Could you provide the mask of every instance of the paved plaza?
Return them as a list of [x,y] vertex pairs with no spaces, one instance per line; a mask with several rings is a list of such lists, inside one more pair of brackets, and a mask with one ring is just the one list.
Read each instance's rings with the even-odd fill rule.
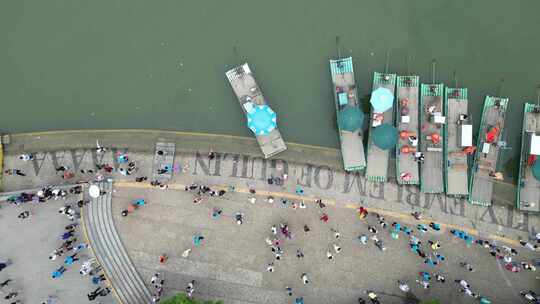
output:
[[[95,164],[110,164],[117,170],[108,176],[114,180],[110,193],[112,220],[127,254],[148,289],[152,290],[149,279],[156,270],[165,276],[165,296],[184,291],[189,281],[196,280],[195,298],[222,299],[227,303],[293,303],[296,296],[304,297],[305,303],[353,303],[368,290],[377,291],[382,303],[415,303],[415,299],[439,298],[443,303],[474,303],[478,301],[461,293],[454,279],[466,279],[471,285],[471,289],[491,299],[493,303],[520,303],[519,290],[539,289],[538,273],[524,270],[519,273],[511,273],[486,250],[474,245],[468,248],[463,241],[450,235],[449,230],[456,227],[468,231],[471,235],[515,247],[519,253],[513,261],[530,261],[539,254],[519,247],[518,238],[528,239],[538,231],[538,215],[519,213],[501,197],[491,208],[470,205],[461,200],[435,195],[422,195],[413,187],[397,187],[394,183],[379,184],[368,182],[361,176],[347,174],[332,167],[328,154],[320,165],[312,154],[307,163],[292,159],[264,160],[249,153],[249,143],[244,154],[222,146],[225,152],[211,147],[217,153],[211,161],[207,155],[209,149],[182,148],[181,141],[177,142],[171,178],[167,190],[134,181],[135,177],[152,176],[155,165],[154,149],[156,141],[142,148],[144,136],[135,150],[126,146],[97,154],[90,144],[60,148],[60,144],[52,144],[41,151],[32,144],[5,146],[4,167],[22,169],[28,176],[3,176],[4,191],[38,188],[42,186],[93,180],[96,174],[81,173],[80,170],[95,170]],[[66,202],[53,200],[43,204],[25,204],[13,207],[1,202],[0,217],[1,241],[0,258],[11,258],[15,263],[0,273],[0,282],[9,277],[14,279],[13,288],[20,290],[26,303],[40,303],[47,295],[56,294],[65,303],[82,303],[94,286],[88,278],[78,275],[79,261],[59,279],[54,280],[49,276],[62,260],[50,261],[47,256],[61,243],[59,236],[70,220],[56,211]],[[419,223],[409,213],[420,210],[429,224],[430,219],[442,225],[441,232],[415,233],[428,248],[427,240],[439,240],[443,246],[437,251],[447,258],[439,265],[431,268],[409,249],[408,239],[402,232],[396,241],[390,237],[389,228],[382,230],[373,214],[361,221],[354,210],[361,205],[384,216],[388,225],[395,221],[412,228]],[[294,237],[283,241],[283,258],[277,262],[264,239],[272,236],[270,226],[287,222]],[[202,203],[193,203],[194,194],[184,191],[184,185],[203,184],[213,188],[230,190],[222,197],[204,196]],[[432,282],[430,289],[424,290],[415,282],[420,271],[444,273],[446,283]],[[368,225],[376,226],[387,250],[381,251],[370,241],[365,246],[357,239],[360,234],[370,235]],[[138,169],[130,177],[118,173],[117,152],[125,153]],[[146,204],[124,218],[120,214],[133,200],[145,198]],[[54,169],[63,165],[76,173],[74,178],[65,181]],[[287,173],[289,179],[281,186],[267,184],[267,178]],[[407,295],[398,289],[397,280],[406,280],[412,289]],[[34,153],[36,160],[28,162],[17,160],[22,151]],[[334,242],[343,249],[330,261],[325,252],[332,251]],[[115,303],[118,297],[114,293],[98,300],[102,303]],[[205,236],[202,245],[195,247],[191,238],[197,234]],[[33,215],[28,219],[18,219],[16,215],[27,208]],[[472,273],[459,266],[460,261],[470,263],[475,269]],[[236,225],[234,215],[241,212],[245,219],[243,225]],[[311,283],[304,285],[300,277],[303,272],[308,274]],[[313,201],[319,197],[328,206],[323,210]],[[211,218],[215,207],[223,210],[218,219]],[[330,216],[327,224],[319,220],[323,211]],[[163,265],[159,261],[160,254],[167,254],[169,258]],[[307,207],[294,209],[291,204],[305,202]],[[334,239],[332,228],[341,232],[340,240]],[[287,296],[285,286],[293,288],[294,297]],[[271,261],[276,269],[271,273],[265,270]],[[295,256],[300,247],[305,256],[302,260]],[[189,257],[183,259],[182,252],[192,247]],[[92,257],[96,247],[81,254]],[[68,196],[68,202],[76,202],[80,197]],[[270,195],[276,199],[272,205],[265,200]],[[84,232],[78,229],[77,238],[85,239]],[[298,187],[305,191],[302,195],[295,193]],[[103,140],[103,146],[111,147],[112,143]],[[304,225],[311,227],[307,234],[303,229]],[[87,141],[95,145],[95,137]],[[289,202],[282,205],[282,197]]]

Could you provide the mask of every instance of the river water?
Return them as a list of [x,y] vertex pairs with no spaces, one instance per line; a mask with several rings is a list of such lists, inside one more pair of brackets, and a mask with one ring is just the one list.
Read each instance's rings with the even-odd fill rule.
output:
[[238,104],[223,74],[227,69],[245,60],[249,62],[271,106],[277,112],[281,131],[287,141],[338,148],[328,59],[336,56],[335,36],[340,35],[342,56],[353,56],[359,93],[369,94],[373,70],[384,71],[386,52],[390,53],[389,72],[406,73],[408,55],[410,71],[419,75],[424,83],[431,81],[430,61],[437,59],[435,80],[451,85],[453,70],[457,71],[459,85],[469,88],[472,114],[478,125],[484,94],[497,94],[500,77],[506,78],[500,93],[512,99],[507,119],[509,144],[514,148],[503,155],[502,167],[510,177],[515,176],[515,164],[519,153],[522,103],[536,99],[536,86],[540,79],[540,17],[540,2],[536,0],[432,0],[428,1],[304,0],[157,1],[125,0],[62,1],[58,0],[38,1],[6,0],[0,3],[0,132],[8,132],[92,128],[142,128],[208,132],[250,136]]

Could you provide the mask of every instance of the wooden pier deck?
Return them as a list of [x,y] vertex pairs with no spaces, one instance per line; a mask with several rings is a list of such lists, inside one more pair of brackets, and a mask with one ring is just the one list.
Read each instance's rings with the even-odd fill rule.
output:
[[[367,156],[366,178],[371,181],[382,182],[386,182],[387,180],[389,158],[390,154],[390,150],[385,150],[381,149],[374,144],[373,143],[372,132],[374,128],[372,124],[373,116],[373,110],[371,110],[369,132],[368,144],[367,147],[368,151]],[[376,90],[377,88],[382,87],[389,89],[393,94],[395,93],[396,79],[396,74],[387,74],[375,72],[374,74],[372,91]],[[383,113],[383,123],[394,125],[394,106]]]
[[[438,123],[434,123],[434,117],[438,114],[442,115],[443,111],[443,94],[444,84],[421,84],[420,128],[420,147],[419,151],[423,153],[425,158],[424,162],[420,165],[421,183],[421,191],[425,193],[440,193],[444,192],[444,176],[443,172],[444,168],[443,164],[444,160],[443,148],[444,124]],[[433,134],[438,134],[441,138],[440,142],[436,144],[426,138]]]
[[460,140],[460,128],[464,125],[470,124],[468,119],[460,122],[460,115],[468,115],[468,97],[466,88],[446,88],[445,93],[445,113],[447,121],[446,128],[446,133],[444,138],[445,142],[445,171],[446,194],[453,196],[468,196],[468,159],[467,155],[463,150]]
[[[504,128],[504,123],[506,111],[508,103],[508,98],[502,98],[498,97],[486,96],[478,136],[477,150],[471,172],[471,176],[469,186],[469,202],[480,205],[486,206],[490,206],[492,202],[493,184],[494,179],[489,173],[496,172],[499,153],[499,148],[496,143],[490,144],[486,143],[486,134],[490,128],[496,126],[499,130],[499,137]],[[481,153],[485,142],[489,147],[488,153]]]
[[[255,105],[263,105],[267,104],[260,88],[257,84],[248,63],[244,63],[243,65],[233,68],[225,73],[240,103],[241,107],[245,114],[247,114],[247,104],[252,103]],[[269,158],[277,154],[286,150],[286,145],[277,127],[268,134],[264,135],[256,135],[257,141],[265,158]]]
[[[532,166],[528,165],[528,161],[530,153],[530,142],[532,135],[540,135],[540,105],[529,103],[524,104],[524,115],[523,122],[520,164],[516,204],[517,202],[517,208],[523,211],[540,212],[540,182],[532,175]],[[540,157],[537,156],[536,161],[540,161]]]
[[[357,94],[352,57],[330,60],[330,66],[334,95],[334,101],[337,116],[339,117],[339,111],[348,106],[359,107],[359,103]],[[342,130],[339,124],[338,118],[338,129],[341,147],[341,152],[345,171],[354,171],[363,170],[366,165],[363,143],[363,135],[361,129],[353,131]],[[345,94],[346,103],[339,99],[340,94]]]
[[[398,132],[405,131],[412,135],[418,137],[418,116],[419,94],[419,76],[397,76],[396,101],[396,106],[397,126]],[[398,184],[409,184],[418,185],[420,182],[418,163],[414,160],[414,151],[407,153],[403,153],[399,150],[403,147],[407,147],[418,150],[418,146],[413,148],[408,138],[400,139],[396,148],[396,177]],[[404,101],[408,110],[408,118],[402,119],[401,111],[405,106]],[[401,178],[402,174],[409,174],[405,178]]]

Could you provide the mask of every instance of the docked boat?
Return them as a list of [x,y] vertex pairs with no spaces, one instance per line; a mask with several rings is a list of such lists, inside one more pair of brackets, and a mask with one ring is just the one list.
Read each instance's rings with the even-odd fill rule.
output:
[[486,206],[490,206],[492,202],[493,185],[495,180],[503,180],[502,172],[497,172],[497,164],[500,151],[504,144],[501,139],[501,133],[504,129],[505,117],[509,99],[498,97],[486,96],[484,104],[480,126],[478,134],[477,148],[472,167],[469,185],[469,202],[475,204]]
[[286,145],[277,127],[277,114],[268,106],[259,86],[258,86],[248,63],[244,64],[236,67],[226,72],[226,76],[229,81],[246,116],[248,128],[254,133],[260,148],[265,158],[269,158],[277,154],[286,150]]
[[517,196],[516,200],[518,209],[524,211],[540,211],[540,124],[540,104],[525,103],[524,108],[524,113],[521,146],[520,163],[518,179]]
[[419,137],[420,141],[419,146],[419,151],[415,153],[415,158],[420,164],[420,188],[423,193],[440,193],[444,192],[444,168],[443,164],[444,160],[444,148],[443,144],[444,130],[446,119],[443,112],[443,94],[444,84],[421,84],[420,114],[419,118],[420,124]]
[[457,197],[468,196],[468,156],[474,153],[472,134],[472,123],[469,118],[467,88],[446,88],[445,93],[445,113],[447,120],[444,138],[445,168],[445,186],[447,195]]
[[397,79],[396,96],[397,96],[395,105],[396,109],[396,124],[399,134],[399,138],[396,150],[396,176],[398,184],[402,185],[407,184],[419,185],[420,181],[418,164],[415,160],[414,155],[418,148],[418,116],[419,94],[419,76],[398,76]]
[[366,165],[364,152],[362,128],[364,116],[359,104],[356,86],[352,58],[348,57],[334,60],[330,60],[330,68],[334,94],[334,102],[336,110],[338,129],[341,147],[341,152],[345,171],[356,171],[364,169]]
[[381,73],[375,72],[373,80],[373,87],[370,100],[371,108],[369,130],[367,149],[367,161],[366,176],[368,180],[378,182],[387,182],[388,167],[390,152],[395,146],[397,141],[397,132],[394,126],[394,110],[393,106],[394,100],[394,94],[396,83],[396,74]]

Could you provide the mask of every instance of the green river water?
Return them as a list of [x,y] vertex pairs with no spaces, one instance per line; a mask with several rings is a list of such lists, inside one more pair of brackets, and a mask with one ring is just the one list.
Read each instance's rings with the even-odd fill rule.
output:
[[522,107],[523,102],[536,99],[536,86],[540,79],[540,0],[432,0],[428,1],[364,0],[286,0],[263,1],[252,0],[206,1],[169,0],[149,1],[138,0],[46,1],[2,0],[0,6],[0,133],[66,129],[105,128],[145,128],[220,133],[251,136],[238,104],[224,75],[227,69],[245,60],[249,62],[271,106],[277,112],[281,131],[287,141],[338,148],[328,59],[336,56],[335,35],[341,36],[341,51],[343,56],[353,55],[357,82],[361,94],[369,94],[373,70],[384,70],[386,51],[390,51],[390,72],[407,73],[406,57],[411,56],[410,71],[421,76],[423,82],[430,82],[430,60],[437,59],[436,80],[451,85],[453,70],[457,71],[459,84],[469,88],[471,109],[478,125],[484,94],[496,94],[500,77],[506,78],[501,92],[512,99],[507,119],[509,144],[514,148],[503,155],[503,165],[510,178],[515,175],[515,160],[519,153]]

